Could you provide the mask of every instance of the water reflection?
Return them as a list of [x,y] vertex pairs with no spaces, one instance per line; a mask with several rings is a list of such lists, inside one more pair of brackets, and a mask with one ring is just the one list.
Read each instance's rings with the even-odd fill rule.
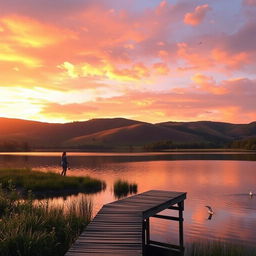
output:
[[[93,202],[95,215],[102,205],[116,200],[113,189],[115,181],[121,179],[138,185],[138,193],[153,189],[180,191],[188,192],[185,202],[184,227],[185,241],[190,242],[205,239],[219,240],[254,245],[256,234],[255,224],[256,218],[256,196],[250,197],[249,192],[256,192],[256,153],[247,154],[243,153],[239,154],[230,152],[223,154],[217,153],[205,154],[207,153],[151,154],[76,154],[69,153],[69,158],[71,170],[66,174],[74,176],[83,176],[87,175],[104,180],[107,185],[106,190],[93,195],[88,196]],[[30,167],[44,171],[51,171],[60,172],[60,153],[51,153],[42,155],[38,154],[30,155],[0,155],[0,167]],[[151,236],[153,240],[168,243],[174,243],[178,233],[178,226],[174,223],[158,219],[152,219],[151,226]],[[63,201],[75,200],[73,199],[82,195],[80,194],[50,200],[51,204],[56,204]],[[209,215],[205,206],[210,205],[214,210],[214,215],[208,220]]]
[[[59,199],[63,199],[62,201],[70,200],[71,195],[72,196],[74,196],[77,198],[83,196],[87,196],[93,194],[95,195],[96,194],[100,193],[106,189],[106,186],[103,182],[101,186],[101,187],[95,189],[84,191],[87,189],[71,189],[55,191],[51,190],[47,191],[40,192],[42,191],[34,191],[33,194],[33,198],[38,199],[52,199],[53,201]],[[24,194],[24,198],[27,198],[26,194],[25,196]]]

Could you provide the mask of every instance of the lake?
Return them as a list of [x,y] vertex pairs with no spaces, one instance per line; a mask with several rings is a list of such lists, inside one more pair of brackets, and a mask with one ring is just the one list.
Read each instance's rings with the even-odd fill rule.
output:
[[[184,153],[133,153],[129,154],[107,153],[68,153],[68,159],[71,168],[66,175],[79,176],[89,175],[104,180],[107,185],[106,190],[89,196],[93,202],[94,214],[105,204],[117,200],[113,193],[113,185],[116,180],[123,179],[138,185],[138,193],[153,189],[157,189],[187,192],[187,199],[185,200],[184,225],[185,242],[188,243],[204,239],[217,240],[249,245],[254,245],[256,237],[256,196],[250,197],[248,192],[253,191],[256,195],[256,153],[234,153],[202,152]],[[38,170],[60,172],[60,159],[61,153],[47,153],[0,153],[0,168],[5,167],[17,168],[28,167]],[[152,219],[151,232],[152,239],[157,241],[174,243],[178,241],[178,223],[157,219]],[[50,204],[58,204],[64,201],[69,202],[82,194],[50,199]],[[206,205],[210,205],[215,213],[209,221]]]

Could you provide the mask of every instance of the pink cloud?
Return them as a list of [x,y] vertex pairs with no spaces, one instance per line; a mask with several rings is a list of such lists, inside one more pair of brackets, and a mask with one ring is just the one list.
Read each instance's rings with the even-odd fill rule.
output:
[[256,0],[244,0],[244,3],[247,5],[252,6],[256,6]]
[[212,61],[206,54],[202,54],[202,50],[198,49],[193,48],[195,47],[190,47],[188,44],[183,42],[178,44],[177,57],[185,60],[190,66],[188,67],[195,69],[202,69],[202,68],[206,69],[210,67],[212,67]]
[[231,34],[216,34],[215,36],[209,35],[196,39],[193,37],[188,40],[177,44],[177,54],[176,58],[185,60],[185,65],[177,67],[178,69],[184,71],[189,70],[209,70],[223,73],[234,72],[238,70],[253,70],[256,53],[255,45],[253,43],[256,39],[256,27],[255,22],[249,21],[242,26],[239,30]]
[[205,17],[208,11],[212,10],[211,9],[208,4],[204,4],[206,5],[201,5],[196,7],[193,12],[186,13],[184,17],[184,23],[190,25],[195,26],[201,24]]
[[214,61],[220,65],[225,65],[230,68],[239,68],[243,65],[247,63],[249,58],[248,53],[244,52],[236,53],[231,53],[227,51],[221,49],[215,48],[217,49],[213,49],[211,54]]
[[227,88],[224,88],[226,87],[216,85],[216,84],[212,77],[209,77],[199,73],[196,73],[191,79],[195,84],[199,86],[200,90],[203,92],[208,92],[212,94],[220,95],[223,94],[227,94],[228,92]]

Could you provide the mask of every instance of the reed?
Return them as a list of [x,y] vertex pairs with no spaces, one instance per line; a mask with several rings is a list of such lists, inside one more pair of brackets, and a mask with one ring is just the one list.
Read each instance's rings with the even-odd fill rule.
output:
[[195,242],[187,246],[186,250],[185,251],[185,256],[236,256],[256,256],[256,248],[248,247],[249,246],[240,245],[218,241],[201,241],[199,242]]
[[86,197],[82,197],[71,203],[69,207],[67,207],[63,204],[62,206],[50,207],[48,202],[44,203],[34,204],[32,198],[25,200],[21,199],[13,187],[8,187],[7,190],[0,189],[0,256],[50,256],[54,255],[59,256],[63,256],[73,242],[79,235],[92,218],[92,204]]
[[89,193],[101,191],[107,185],[103,181],[89,177],[90,176],[80,177],[62,176],[58,174],[50,172],[45,173],[37,171],[33,171],[30,169],[0,169],[0,183],[2,183],[2,187],[4,188],[8,187],[8,183],[10,180],[16,185],[17,189],[20,189],[26,192],[27,191],[31,190],[35,193],[40,192],[58,192],[66,190],[81,191]]
[[119,199],[126,196],[130,194],[136,194],[137,192],[137,184],[133,183],[128,183],[130,182],[125,181],[118,179],[120,180],[115,181],[114,186],[114,195]]

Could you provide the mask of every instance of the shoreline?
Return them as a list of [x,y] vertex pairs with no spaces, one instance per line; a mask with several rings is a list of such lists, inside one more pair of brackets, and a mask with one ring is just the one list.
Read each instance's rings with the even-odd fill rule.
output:
[[[70,149],[71,150],[64,150],[71,156],[139,156],[162,155],[173,155],[178,154],[176,155],[185,154],[206,154],[204,155],[211,154],[242,154],[240,155],[248,154],[252,154],[252,155],[256,154],[256,150],[252,150],[230,149],[174,149],[158,151],[136,151],[132,152],[124,151],[82,151],[78,151]],[[22,151],[12,152],[8,151],[4,152],[0,152],[0,156],[9,156],[13,155],[18,156],[40,156],[45,157],[50,156],[54,156],[58,157],[64,151],[60,150],[39,150],[37,151]]]
[[66,151],[64,152],[85,153],[153,153],[174,152],[256,152],[256,150],[243,149],[237,148],[231,149],[233,148],[206,148],[208,149],[203,148],[179,149],[172,149],[154,150],[150,151],[144,150],[135,150],[131,151],[127,150],[85,150],[69,148],[39,148],[34,150],[26,151],[0,151],[0,154],[11,153],[16,153],[14,154],[23,153],[45,153],[43,152],[52,153],[60,153]]

